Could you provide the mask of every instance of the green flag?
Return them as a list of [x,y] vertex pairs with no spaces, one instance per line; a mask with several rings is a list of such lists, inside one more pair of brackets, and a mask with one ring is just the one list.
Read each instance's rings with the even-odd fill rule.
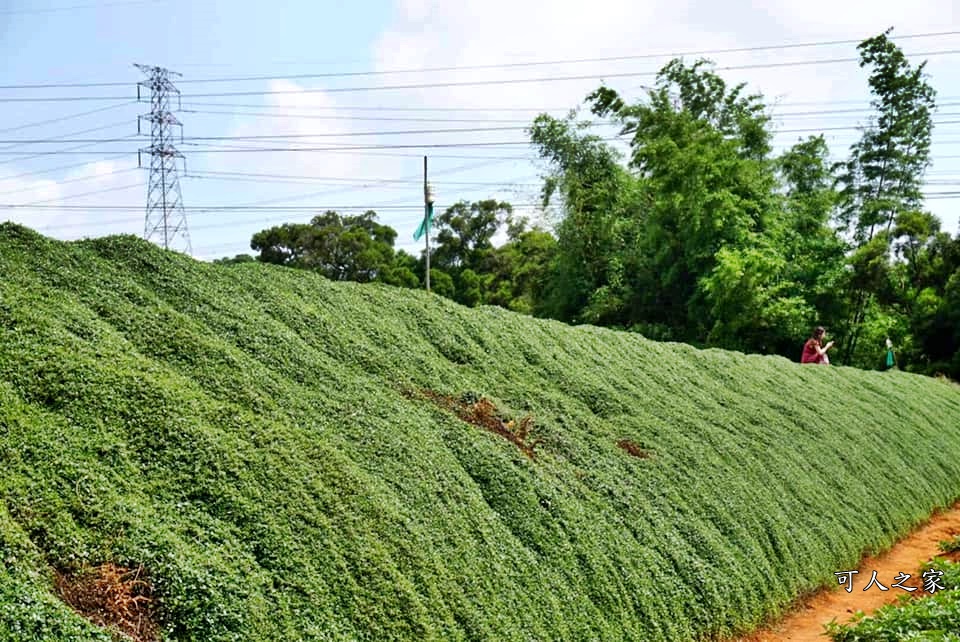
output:
[[415,241],[419,241],[426,231],[432,221],[433,209],[433,204],[431,203],[425,205],[425,214],[424,218],[412,237]]

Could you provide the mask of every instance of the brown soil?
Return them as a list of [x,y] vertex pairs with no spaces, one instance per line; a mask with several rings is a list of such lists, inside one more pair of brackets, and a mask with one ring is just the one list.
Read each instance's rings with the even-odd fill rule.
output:
[[[824,625],[835,619],[837,623],[848,623],[858,610],[868,615],[884,605],[895,602],[904,594],[916,598],[931,594],[922,589],[921,566],[938,556],[950,559],[956,557],[945,555],[939,550],[939,543],[960,534],[960,501],[948,510],[936,514],[926,523],[882,554],[864,559],[853,578],[852,591],[848,593],[840,583],[816,593],[796,610],[777,623],[745,637],[739,638],[737,642],[771,642],[780,641],[803,642],[824,642],[831,639],[824,632]],[[910,574],[910,578],[902,582],[902,586],[915,586],[917,590],[910,592],[893,586],[899,573]],[[875,585],[864,591],[870,582],[874,570],[877,570],[877,580],[890,590],[882,591]],[[837,572],[852,570],[838,568]]]
[[626,439],[617,440],[617,446],[629,453],[631,455],[635,457],[646,459],[651,457],[652,453],[634,442]]
[[482,397],[475,401],[465,398],[457,398],[430,390],[421,390],[416,393],[407,391],[407,396],[418,396],[428,399],[438,406],[452,412],[465,422],[501,436],[511,442],[531,459],[535,458],[534,448],[543,441],[538,439],[530,441],[529,434],[533,424],[533,418],[528,415],[517,421],[503,418],[494,404],[487,397]]
[[152,588],[145,575],[143,568],[129,569],[110,563],[106,563],[99,566],[68,573],[56,571],[56,589],[62,600],[80,614],[95,624],[112,631],[121,633],[136,642],[154,642],[159,639],[159,629],[153,617]]

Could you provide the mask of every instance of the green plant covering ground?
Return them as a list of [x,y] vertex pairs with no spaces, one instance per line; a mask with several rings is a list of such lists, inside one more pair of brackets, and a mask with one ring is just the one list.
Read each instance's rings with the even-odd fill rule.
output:
[[929,587],[924,587],[924,595],[920,597],[902,596],[897,603],[885,605],[876,611],[872,616],[866,617],[862,612],[857,614],[854,622],[845,624],[832,623],[826,628],[834,642],[960,642],[960,564],[940,558],[936,558],[923,567],[922,571],[943,572],[942,576],[937,579],[937,588],[929,595]]
[[[685,640],[730,634],[778,615],[799,595],[835,581],[834,572],[891,543],[934,509],[960,497],[960,391],[951,384],[904,373],[803,366],[779,359],[649,341],[635,334],[533,319],[496,308],[469,309],[422,292],[330,281],[306,272],[259,264],[210,265],[158,249],[131,236],[58,243],[17,225],[0,225],[0,491],[0,638],[20,640],[95,640],[108,638],[55,597],[52,573],[109,562],[147,570],[165,640]],[[430,394],[466,402],[486,398],[530,440],[532,456],[503,435],[467,423]]]

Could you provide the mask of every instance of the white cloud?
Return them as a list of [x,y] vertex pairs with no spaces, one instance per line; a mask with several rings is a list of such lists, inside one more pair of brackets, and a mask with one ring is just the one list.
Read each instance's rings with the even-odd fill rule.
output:
[[[384,70],[401,68],[463,66],[530,61],[562,60],[636,54],[705,51],[830,40],[862,40],[894,25],[893,36],[958,29],[954,0],[924,0],[918,3],[860,0],[845,2],[777,0],[767,3],[702,0],[637,2],[629,0],[587,3],[538,3],[501,0],[453,2],[396,0],[394,21],[373,46],[376,68]],[[394,101],[417,106],[562,109],[577,106],[602,80],[631,99],[642,96],[642,86],[654,82],[652,75],[670,58],[646,58],[621,61],[444,72],[402,77],[406,83],[500,80],[589,74],[591,80],[428,88],[389,93]],[[867,74],[854,62],[723,70],[719,71],[729,83],[747,82],[749,90],[762,92],[778,111],[814,111],[869,102]],[[856,45],[842,45],[710,54],[720,68],[857,57]],[[941,96],[960,96],[960,79],[955,56],[930,56],[928,70]],[[946,157],[957,154],[950,144],[960,130],[943,125],[934,136],[935,168],[960,175],[960,166]],[[861,115],[807,117],[793,116],[779,123],[780,130],[856,125]],[[956,49],[956,37],[905,39],[900,44],[907,53]],[[855,131],[825,131],[834,156],[842,157],[857,135]],[[952,232],[957,230],[957,219],[949,200],[928,202]],[[523,132],[469,135],[470,140],[526,140]],[[809,133],[800,132],[780,134],[775,141],[784,146]],[[387,76],[381,84],[399,84],[399,76]],[[519,146],[516,153],[530,153]],[[616,74],[645,74],[627,77]]]
[[793,30],[810,32],[822,36],[834,35],[844,37],[852,33],[857,33],[867,37],[883,31],[891,26],[896,27],[895,33],[947,31],[954,22],[957,9],[953,0],[926,0],[917,3],[868,0],[806,0],[802,3],[789,0],[776,0],[765,4],[764,10],[778,18],[782,25]]
[[[145,170],[140,170],[127,161],[100,160],[80,165],[57,179],[24,177],[0,179],[0,203],[22,205],[15,208],[4,208],[2,215],[4,219],[20,223],[50,237],[66,240],[120,233],[143,234],[143,211],[132,211],[129,207],[145,202]],[[103,206],[125,208],[121,210],[104,210]],[[6,176],[16,176],[19,172],[10,171]],[[89,210],[72,208],[90,206]],[[58,209],[67,205],[72,209]]]
[[[277,175],[296,182],[277,183],[275,178],[235,178],[231,181],[208,178],[191,184],[192,204],[288,206],[307,208],[299,211],[248,212],[225,213],[221,218],[232,221],[229,227],[210,221],[210,215],[199,214],[191,218],[192,236],[196,256],[206,258],[249,251],[251,235],[269,226],[290,222],[306,222],[315,214],[334,207],[342,212],[345,205],[361,208],[399,198],[396,186],[378,191],[369,189],[377,178],[395,178],[418,171],[420,163],[404,162],[395,158],[331,151],[230,153],[202,155],[190,165],[197,171]],[[229,141],[230,146],[266,148],[329,148],[378,144],[377,136],[355,135],[392,127],[381,122],[352,120],[356,116],[370,118],[370,112],[354,112],[342,105],[335,95],[321,90],[320,86],[285,80],[273,80],[267,86],[264,107],[252,111],[267,115],[238,116],[235,124],[226,134],[232,137],[267,136],[271,138]],[[423,189],[413,186],[414,203]],[[371,183],[363,184],[355,182],[359,178],[371,179]]]
[[[633,100],[669,57],[613,61],[294,81],[276,80],[261,88],[277,93],[265,95],[262,108],[210,108],[237,112],[221,121],[183,114],[185,136],[290,136],[287,140],[261,139],[199,142],[200,147],[225,145],[247,147],[450,144],[511,141],[522,143],[512,147],[427,147],[439,209],[459,199],[503,198],[516,204],[536,201],[537,185],[510,191],[502,186],[513,182],[536,183],[537,165],[511,158],[532,156],[525,131],[536,111],[490,111],[496,109],[550,110],[559,115],[578,104],[603,81]],[[370,46],[373,70],[455,67],[733,48],[869,37],[893,24],[894,35],[957,29],[954,0],[925,0],[919,3],[810,0],[804,3],[780,0],[764,3],[700,0],[612,0],[590,3],[541,3],[501,0],[450,2],[437,0],[396,0],[391,23]],[[266,180],[183,179],[181,183],[187,207],[265,203],[310,207],[310,211],[187,213],[196,256],[218,256],[248,251],[251,234],[270,225],[307,220],[312,213],[339,206],[374,206],[383,221],[398,230],[397,246],[418,252],[410,237],[420,217],[422,153],[421,149],[392,149],[361,153],[323,152],[191,153],[198,148],[184,145],[189,173],[232,172],[318,177],[316,181],[277,183]],[[729,83],[744,81],[783,111],[812,111],[841,106],[837,101],[868,101],[866,74],[856,63],[722,70]],[[1,203],[41,201],[142,206],[145,200],[147,171],[121,173],[124,163],[94,162],[69,173],[0,180],[0,195]],[[60,237],[123,232],[143,234],[143,209],[123,212],[0,210],[0,218],[12,217]],[[769,50],[711,55],[721,68],[791,61],[857,57],[854,44],[839,46]],[[960,77],[955,57],[931,57],[928,69],[942,98],[960,97]],[[950,145],[960,128],[944,125],[935,133],[935,171],[960,177],[960,163],[946,157],[959,155]],[[857,115],[792,116],[780,129],[855,125]],[[344,87],[458,83],[466,81],[493,81],[486,85],[336,93],[318,90]],[[514,125],[522,130],[437,134],[356,136],[371,131],[459,129]],[[957,49],[956,38],[903,40],[907,52]],[[951,232],[958,230],[952,200],[929,202]],[[833,153],[843,157],[856,132],[827,132]],[[587,75],[586,80],[497,84],[500,80]],[[324,180],[320,178],[368,178],[366,185]],[[785,145],[806,134],[785,132],[776,141]],[[365,120],[379,116],[421,118],[413,121]],[[406,184],[375,184],[380,179],[412,179]],[[415,111],[437,107],[469,111]],[[252,115],[259,111],[285,115],[281,117]],[[406,209],[377,208],[379,204],[400,205]],[[134,181],[138,186],[128,190],[115,190]],[[471,161],[471,156],[504,160]],[[85,197],[76,195],[98,190],[102,193]]]
[[[351,129],[348,119],[336,120],[346,114],[336,111],[336,104],[330,96],[322,92],[307,92],[301,84],[287,80],[272,80],[267,87],[267,92],[277,92],[266,95],[266,113],[276,114],[277,117],[260,116],[246,117],[230,135],[242,137],[268,135],[289,137],[294,142],[265,139],[235,142],[231,144],[255,147],[328,146],[337,134],[348,134]],[[306,152],[293,154],[285,153],[229,154],[217,156],[218,164],[224,166],[257,166],[260,173],[270,173],[271,168],[287,170],[296,166],[301,174],[330,172],[332,164],[329,155]]]

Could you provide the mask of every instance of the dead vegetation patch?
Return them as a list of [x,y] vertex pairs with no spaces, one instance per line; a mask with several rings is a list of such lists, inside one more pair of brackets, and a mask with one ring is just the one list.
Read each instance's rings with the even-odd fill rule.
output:
[[501,436],[511,442],[529,458],[535,459],[535,447],[543,443],[541,439],[530,439],[530,432],[533,426],[533,417],[529,415],[522,417],[519,421],[503,417],[492,401],[485,397],[467,393],[458,398],[426,389],[422,389],[411,394],[430,400],[436,405],[453,413],[463,421]]
[[648,459],[652,457],[652,451],[643,448],[635,442],[626,439],[622,439],[616,442],[617,446],[624,450],[631,455],[643,459]]
[[154,605],[151,585],[142,566],[131,569],[108,562],[95,567],[85,567],[76,571],[66,572],[56,571],[56,589],[62,600],[77,612],[95,624],[111,631],[115,637],[120,634],[135,642],[154,642],[159,640],[159,628],[154,618]]

